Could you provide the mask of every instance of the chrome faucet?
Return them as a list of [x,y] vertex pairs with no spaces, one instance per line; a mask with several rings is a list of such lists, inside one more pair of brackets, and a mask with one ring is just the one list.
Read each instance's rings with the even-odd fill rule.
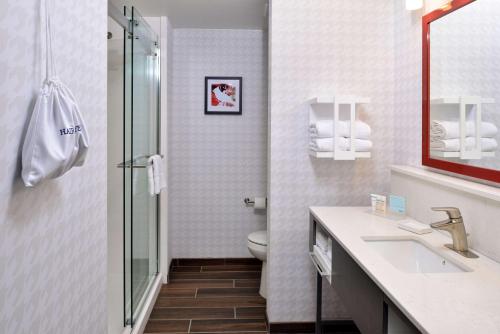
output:
[[478,256],[470,251],[469,251],[468,247],[467,236],[462,216],[458,208],[450,207],[433,207],[432,210],[435,211],[441,211],[446,212],[449,218],[445,220],[439,222],[433,223],[430,226],[434,229],[446,231],[450,233],[452,237],[453,244],[445,244],[445,246],[465,257],[470,258],[477,258]]

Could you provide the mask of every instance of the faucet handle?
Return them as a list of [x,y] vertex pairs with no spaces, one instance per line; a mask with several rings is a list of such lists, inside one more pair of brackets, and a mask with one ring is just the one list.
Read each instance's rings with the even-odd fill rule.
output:
[[456,219],[461,218],[461,213],[459,209],[455,207],[432,207],[431,209],[434,211],[443,211],[447,213],[450,219]]

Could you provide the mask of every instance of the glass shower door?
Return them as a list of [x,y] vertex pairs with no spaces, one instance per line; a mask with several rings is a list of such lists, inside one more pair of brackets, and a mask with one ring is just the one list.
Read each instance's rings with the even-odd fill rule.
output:
[[159,61],[157,43],[157,37],[136,9],[132,6],[131,17],[131,27],[128,38],[125,44],[126,51],[125,90],[125,96],[129,96],[125,109],[125,160],[130,162],[130,168],[125,168],[124,178],[126,191],[124,208],[125,212],[125,257],[125,318],[128,325],[134,324],[155,277],[158,273],[158,196],[150,194],[148,183],[148,158],[158,153],[159,149]]

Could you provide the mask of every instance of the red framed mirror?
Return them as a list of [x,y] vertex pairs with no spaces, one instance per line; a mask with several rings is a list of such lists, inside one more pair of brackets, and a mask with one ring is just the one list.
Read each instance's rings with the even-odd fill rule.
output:
[[[500,35],[483,36],[485,31],[493,30],[500,33],[500,23],[496,23],[497,19],[484,17],[498,14],[492,10],[495,1],[455,0],[444,6],[422,17],[423,81],[422,101],[423,105],[422,130],[422,165],[434,168],[481,179],[500,183],[500,151],[497,146],[500,139],[497,126],[500,127],[500,96],[495,98],[495,94],[500,94],[496,80],[500,81],[498,70],[483,67],[489,62],[482,57],[498,57],[495,41],[500,40]],[[481,23],[481,30],[474,27],[478,25],[478,19]],[[496,107],[499,119],[493,112]],[[491,28],[485,24],[496,25]]]

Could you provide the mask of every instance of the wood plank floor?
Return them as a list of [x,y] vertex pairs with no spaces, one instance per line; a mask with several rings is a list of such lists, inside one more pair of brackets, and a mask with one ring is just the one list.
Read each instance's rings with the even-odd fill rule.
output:
[[206,334],[215,333],[234,334],[267,333],[265,299],[260,296],[258,292],[260,283],[261,262],[255,259],[174,259],[171,267],[169,284],[163,286],[149,319],[144,333],[191,333]]

